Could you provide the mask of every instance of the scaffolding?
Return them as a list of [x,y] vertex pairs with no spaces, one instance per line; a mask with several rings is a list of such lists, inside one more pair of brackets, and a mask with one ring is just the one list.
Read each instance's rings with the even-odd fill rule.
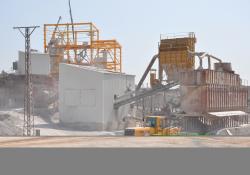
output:
[[[49,53],[52,59],[52,64],[51,73],[58,73],[58,67],[59,63],[64,62],[69,64],[86,65],[94,66],[99,67],[113,71],[118,72],[122,72],[122,48],[120,44],[115,40],[99,40],[99,30],[94,24],[90,22],[91,23],[82,23],[50,24],[44,24],[44,52]],[[72,30],[72,24],[74,27],[74,33]]]

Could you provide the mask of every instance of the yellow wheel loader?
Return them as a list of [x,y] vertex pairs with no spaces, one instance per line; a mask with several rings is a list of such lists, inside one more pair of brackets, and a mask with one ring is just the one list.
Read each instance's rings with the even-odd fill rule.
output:
[[177,135],[180,133],[181,129],[176,127],[165,127],[166,125],[166,117],[160,116],[149,116],[145,118],[145,127],[140,127],[126,128],[125,131],[125,136],[170,136]]

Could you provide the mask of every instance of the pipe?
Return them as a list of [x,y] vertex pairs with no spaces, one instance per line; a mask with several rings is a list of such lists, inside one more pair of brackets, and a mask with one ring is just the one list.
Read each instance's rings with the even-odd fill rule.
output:
[[143,75],[140,80],[136,88],[136,91],[138,91],[141,87],[148,74],[156,60],[159,56],[157,53],[156,55],[154,55],[149,64]]
[[216,60],[220,63],[222,63],[222,60],[216,57],[205,52],[196,52],[188,51],[189,55],[189,57],[196,56],[198,57],[200,62],[199,63],[199,69],[202,69],[203,65],[202,67],[203,64],[202,59],[206,58],[207,56],[208,62],[208,69],[211,69],[211,58],[215,59]]

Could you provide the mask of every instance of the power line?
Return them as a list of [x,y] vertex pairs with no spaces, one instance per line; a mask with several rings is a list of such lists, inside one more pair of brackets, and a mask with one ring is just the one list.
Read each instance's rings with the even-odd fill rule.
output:
[[34,123],[33,108],[32,97],[33,93],[32,88],[31,73],[31,69],[30,50],[30,37],[36,28],[38,28],[41,26],[30,26],[26,27],[15,27],[12,29],[18,29],[25,39],[25,84],[24,103],[24,115],[23,132],[23,136],[30,136],[34,135]]

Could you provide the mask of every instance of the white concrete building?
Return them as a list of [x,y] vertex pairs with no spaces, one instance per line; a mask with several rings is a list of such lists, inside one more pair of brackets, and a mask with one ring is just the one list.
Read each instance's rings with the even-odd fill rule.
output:
[[[35,52],[31,52],[31,74],[38,75],[49,75],[50,73],[50,57],[48,54],[44,53]],[[17,73],[22,75],[25,74],[25,52],[21,51],[19,51],[18,58],[17,69]]]
[[135,76],[121,73],[116,73],[105,70],[87,66],[72,65],[61,63],[59,70],[59,109],[60,121],[63,123],[81,125],[83,129],[90,130],[114,130],[118,128],[119,123],[128,113],[129,106],[124,106],[119,108],[119,110],[113,110],[114,97],[122,95],[129,89],[135,89]]

